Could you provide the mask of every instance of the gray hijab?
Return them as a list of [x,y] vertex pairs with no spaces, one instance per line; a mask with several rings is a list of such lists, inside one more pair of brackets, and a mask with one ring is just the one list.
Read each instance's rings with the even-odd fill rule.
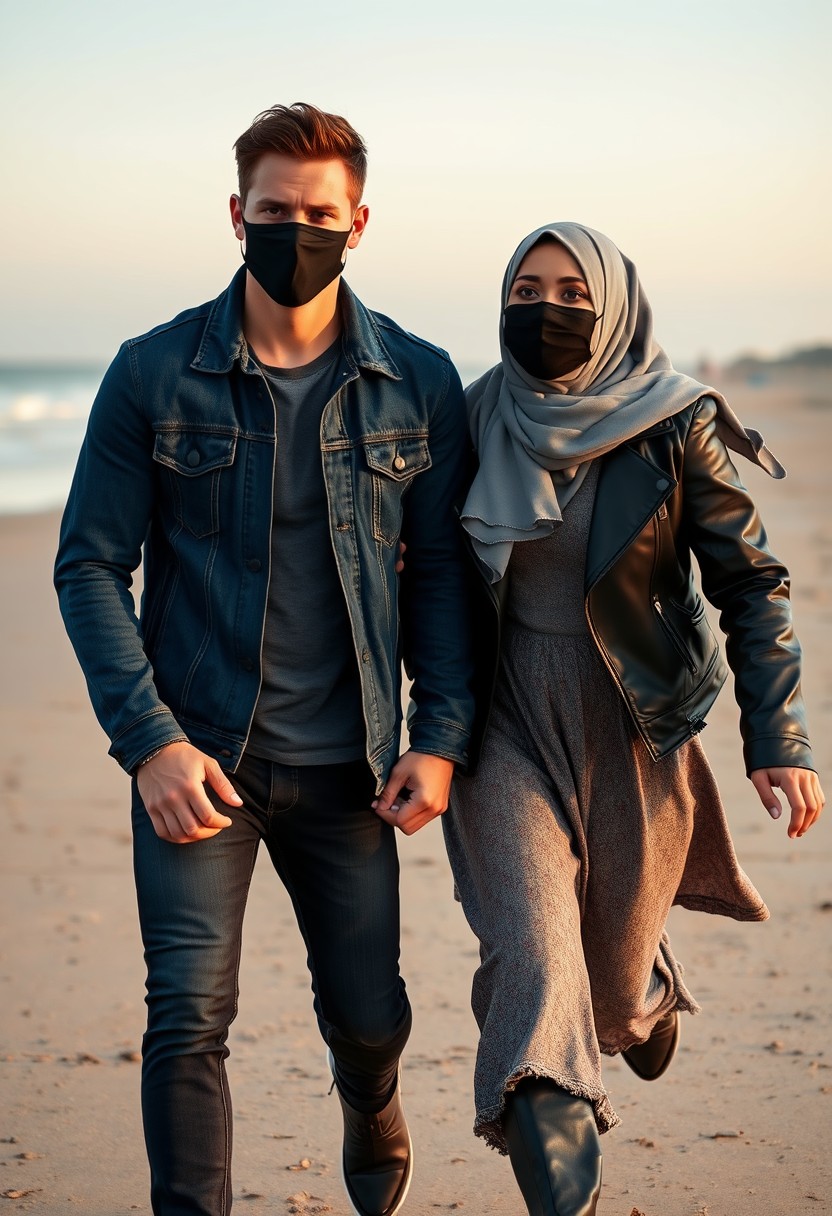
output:
[[[544,538],[561,522],[563,510],[581,484],[591,461],[706,395],[717,403],[717,430],[724,443],[778,479],[786,474],[757,431],[745,430],[720,393],[673,369],[670,359],[653,337],[652,313],[633,265],[606,236],[576,223],[561,222],[542,227],[523,239],[508,264],[502,287],[500,334],[501,362],[466,390],[470,428],[479,458],[479,469],[464,505],[461,519],[494,583],[504,575],[514,542]],[[521,368],[503,344],[502,317],[514,279],[527,252],[546,235],[559,241],[577,261],[586,280],[597,316],[590,359],[568,383],[540,381]]]

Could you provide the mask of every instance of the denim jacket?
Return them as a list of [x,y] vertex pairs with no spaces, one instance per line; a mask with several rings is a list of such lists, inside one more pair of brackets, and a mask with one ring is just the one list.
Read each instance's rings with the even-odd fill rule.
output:
[[[258,695],[269,577],[276,425],[272,395],[241,334],[245,267],[222,295],[121,346],[97,393],[62,524],[55,576],[63,619],[85,675],[96,715],[111,740],[110,753],[128,772],[164,744],[187,739],[233,771],[245,747]],[[361,685],[368,759],[380,787],[399,750],[401,660],[414,680],[409,725],[411,748],[465,764],[473,714],[472,665],[459,526],[453,505],[465,475],[468,435],[461,383],[447,355],[363,306],[342,282],[339,299],[343,320],[344,378],[323,412],[320,437],[332,546],[348,610]],[[144,585],[138,621],[131,589],[132,576],[143,558]],[[405,572],[394,573],[400,536],[408,544]]]

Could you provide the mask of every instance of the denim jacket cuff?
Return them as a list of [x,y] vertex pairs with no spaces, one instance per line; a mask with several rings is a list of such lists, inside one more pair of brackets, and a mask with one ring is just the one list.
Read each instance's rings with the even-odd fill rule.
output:
[[470,733],[449,722],[433,720],[420,721],[416,720],[409,725],[409,742],[411,750],[426,754],[436,755],[453,762],[463,768],[467,768]]
[[189,742],[188,736],[184,733],[171,712],[165,706],[143,716],[123,731],[113,741],[108,753],[132,776],[143,760],[169,744],[175,742]]

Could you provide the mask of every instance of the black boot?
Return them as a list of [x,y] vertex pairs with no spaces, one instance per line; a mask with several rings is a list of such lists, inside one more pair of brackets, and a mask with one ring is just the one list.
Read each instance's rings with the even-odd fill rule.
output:
[[650,1036],[644,1043],[634,1045],[622,1051],[622,1057],[631,1069],[643,1080],[652,1081],[662,1076],[669,1066],[676,1052],[680,1036],[680,1019],[678,1010],[674,1009],[664,1016],[656,1023]]
[[508,1098],[503,1123],[511,1163],[519,1186],[531,1216],[594,1216],[601,1187],[601,1148],[592,1106],[588,1100],[576,1097],[546,1079],[530,1078],[522,1081]]
[[[356,1216],[393,1216],[400,1211],[409,1189],[413,1166],[412,1146],[401,1102],[400,1085],[396,1084],[395,1093],[379,1113],[365,1113],[354,1110],[338,1092],[344,1123],[342,1174],[349,1201]],[[330,1052],[329,1061],[337,1085],[334,1061]]]

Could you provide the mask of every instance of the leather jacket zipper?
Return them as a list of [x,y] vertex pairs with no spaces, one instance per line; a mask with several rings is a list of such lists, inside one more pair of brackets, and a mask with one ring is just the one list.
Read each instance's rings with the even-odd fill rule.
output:
[[659,621],[668,639],[691,674],[696,674],[698,668],[683,639],[665,613],[658,596],[653,595],[653,607]]
[[587,595],[584,606],[587,622],[598,651],[616,686],[617,687],[632,721],[653,759],[657,759],[656,749],[637,717],[631,705],[623,684],[607,654],[606,650],[592,620],[589,604],[589,600]]

